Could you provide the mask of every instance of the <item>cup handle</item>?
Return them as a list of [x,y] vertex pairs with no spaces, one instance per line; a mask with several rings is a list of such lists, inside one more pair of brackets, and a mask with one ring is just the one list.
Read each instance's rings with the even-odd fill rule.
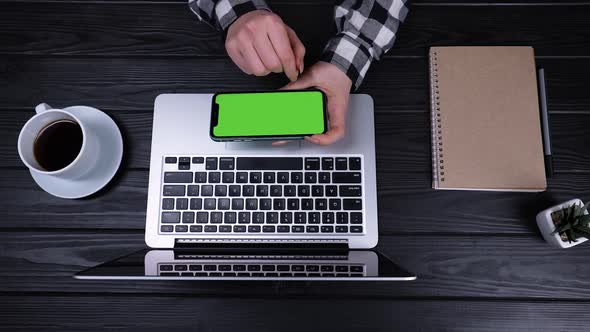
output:
[[41,103],[35,107],[35,110],[37,114],[44,112],[48,110],[53,109],[51,106],[45,103]]

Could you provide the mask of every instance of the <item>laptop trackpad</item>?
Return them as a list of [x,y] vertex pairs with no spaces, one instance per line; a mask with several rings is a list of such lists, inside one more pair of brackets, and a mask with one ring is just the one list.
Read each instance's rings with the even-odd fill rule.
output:
[[273,151],[285,151],[300,150],[302,141],[300,139],[295,141],[291,141],[284,145],[278,146],[272,146],[272,141],[260,141],[238,142],[225,142],[225,149],[233,151],[238,150],[260,150],[273,149]]

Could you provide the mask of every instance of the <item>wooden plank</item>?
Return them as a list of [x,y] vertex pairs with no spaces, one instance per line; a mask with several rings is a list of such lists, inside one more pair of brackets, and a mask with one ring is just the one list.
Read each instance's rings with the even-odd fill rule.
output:
[[[430,126],[428,113],[407,113],[382,111],[378,110],[376,114],[376,147],[378,158],[378,171],[409,172],[429,173],[431,168],[430,155]],[[586,157],[585,148],[590,142],[590,134],[587,128],[587,124],[590,120],[590,114],[552,114],[550,121],[553,132],[552,139],[555,170],[563,172],[590,172],[590,159]],[[125,148],[125,161],[122,167],[143,168],[148,168],[150,155],[152,122],[152,113],[128,111],[108,111],[118,124],[124,136]],[[0,167],[18,167],[22,166],[16,147],[19,132],[25,122],[32,116],[33,112],[23,111],[0,111]]]
[[69,231],[48,233],[34,232],[0,232],[0,263],[8,268],[1,270],[0,292],[41,292],[176,294],[198,294],[202,296],[232,296],[249,297],[292,296],[396,299],[400,297],[434,297],[539,298],[587,300],[590,295],[590,280],[582,277],[590,274],[587,258],[590,253],[590,246],[582,245],[571,250],[560,250],[549,247],[540,237],[522,236],[382,236],[378,248],[401,265],[417,274],[419,279],[413,282],[377,283],[325,282],[321,283],[207,282],[128,282],[73,280],[71,275],[83,269],[133,251],[143,246],[143,232],[124,234],[108,232],[81,232]]
[[[189,10],[186,2],[172,3],[161,2],[145,4],[141,2],[115,2],[105,3],[5,3],[0,6],[1,54],[56,55],[92,55],[117,56],[130,55],[153,56],[226,56],[220,35],[207,25],[199,23],[197,19]],[[425,56],[427,47],[434,45],[531,45],[535,47],[538,55],[551,56],[590,56],[590,23],[587,19],[590,11],[590,6],[414,6],[399,33],[395,48],[386,56]],[[313,3],[306,4],[282,2],[271,7],[290,25],[298,32],[312,57],[320,53],[333,31],[333,8],[331,4]]]
[[240,325],[240,331],[258,331],[262,329],[272,331],[310,331],[318,328],[337,331],[369,330],[373,331],[388,330],[436,330],[521,331],[525,330],[546,331],[583,331],[587,326],[580,317],[584,317],[590,308],[590,304],[553,301],[487,301],[395,300],[342,300],[338,301],[313,299],[227,299],[157,296],[135,296],[119,297],[101,295],[80,297],[43,295],[39,296],[0,296],[0,306],[4,308],[0,313],[3,327],[17,329],[41,329],[45,331],[82,329],[87,330],[109,329],[156,330],[161,329],[198,330],[235,331],[235,326]]
[[[166,59],[118,58],[107,59],[95,58],[56,58],[0,57],[0,110],[32,110],[37,103],[46,102],[57,107],[72,105],[89,105],[106,110],[152,110],[154,99],[160,93],[199,93],[250,89],[257,90],[274,90],[287,83],[285,77],[277,74],[261,78],[245,75],[228,59]],[[359,93],[370,93],[374,99],[376,110],[392,112],[429,112],[428,62],[424,58],[412,59],[389,59],[373,64]],[[586,92],[590,84],[590,59],[538,59],[536,63],[546,69],[549,94],[549,108],[552,113],[590,113],[590,95]]]
[[[430,234],[434,233],[457,234],[526,234],[537,236],[538,231],[534,220],[536,213],[559,202],[578,197],[586,201],[590,200],[590,178],[585,174],[559,174],[549,181],[549,191],[540,194],[520,193],[437,191],[430,189],[430,173],[415,173],[399,172],[389,169],[378,170],[379,234]],[[77,200],[67,200],[54,197],[44,192],[35,184],[26,170],[3,170],[0,174],[0,201],[4,203],[0,214],[0,229],[101,229],[143,230],[145,225],[148,177],[147,171],[124,171],[104,190],[87,199]]]

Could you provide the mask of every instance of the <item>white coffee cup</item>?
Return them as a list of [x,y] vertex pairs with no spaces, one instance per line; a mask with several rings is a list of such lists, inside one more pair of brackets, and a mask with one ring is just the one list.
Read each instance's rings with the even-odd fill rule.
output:
[[[84,176],[91,171],[99,157],[99,143],[96,135],[92,130],[90,126],[70,112],[60,109],[54,109],[48,105],[43,103],[34,108],[37,114],[27,121],[20,132],[18,140],[18,149],[19,155],[22,161],[31,171],[41,175],[58,177],[67,180],[74,180]],[[49,125],[61,120],[67,120],[76,122],[81,128],[83,139],[80,151],[75,159],[68,165],[58,170],[52,171],[45,170],[38,162],[35,157],[34,149],[35,141],[41,131]]]

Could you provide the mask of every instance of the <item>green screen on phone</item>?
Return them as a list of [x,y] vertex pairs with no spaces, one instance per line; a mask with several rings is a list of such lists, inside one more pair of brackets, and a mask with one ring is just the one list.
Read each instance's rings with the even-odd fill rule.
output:
[[320,134],[326,131],[323,94],[319,91],[278,91],[276,92],[228,93],[216,94],[213,103],[218,107],[217,125],[212,124],[212,135],[219,138],[236,137],[292,136]]

